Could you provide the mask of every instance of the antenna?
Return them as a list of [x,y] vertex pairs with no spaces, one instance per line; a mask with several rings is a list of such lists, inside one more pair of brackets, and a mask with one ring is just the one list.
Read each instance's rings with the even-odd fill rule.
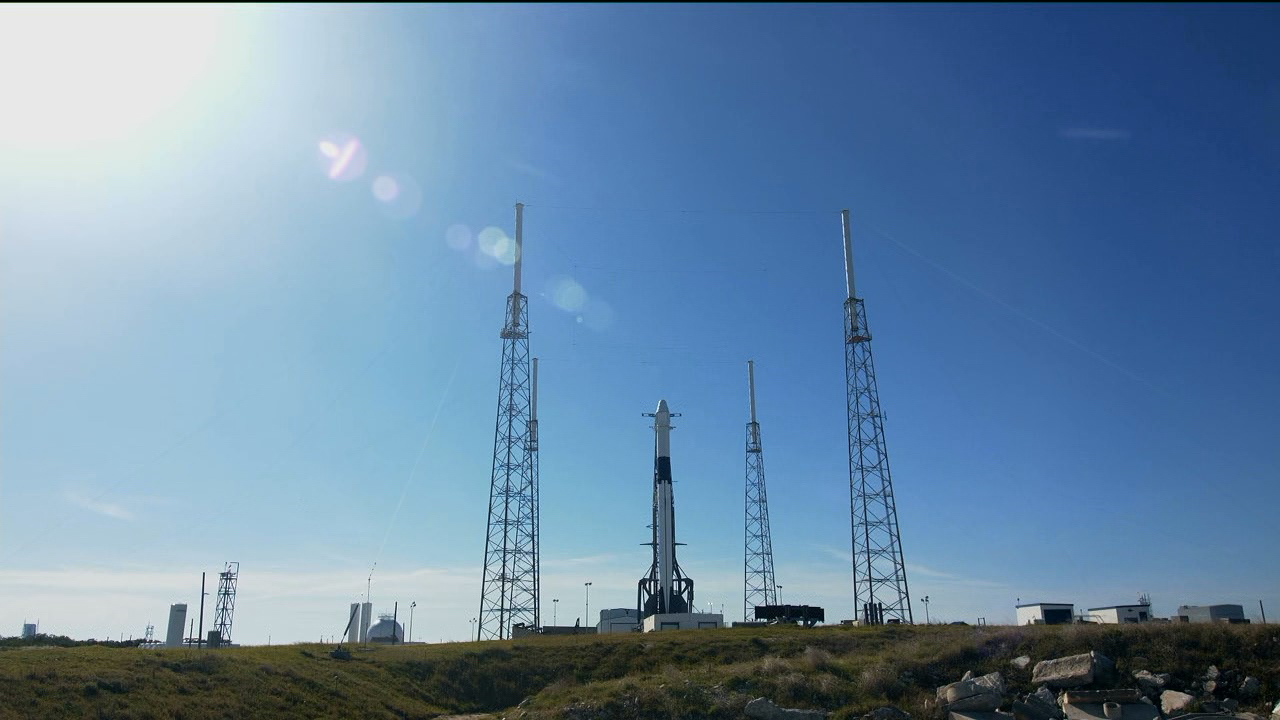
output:
[[513,291],[516,295],[521,293],[522,268],[523,258],[522,219],[524,205],[517,202],[515,206],[516,212],[515,237],[516,247],[514,269],[514,282]]
[[847,299],[852,300],[856,298],[854,269],[852,247],[852,239],[850,225],[850,212],[847,208],[841,211],[843,230],[846,277],[846,281],[848,297]]
[[376,560],[372,566],[369,574],[367,580],[367,590],[365,598],[365,601],[371,603],[371,580],[375,570],[376,570]]

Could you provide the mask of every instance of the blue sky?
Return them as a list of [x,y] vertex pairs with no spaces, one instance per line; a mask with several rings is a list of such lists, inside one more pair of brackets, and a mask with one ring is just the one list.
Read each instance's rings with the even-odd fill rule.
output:
[[[751,6],[348,7],[203,9],[100,17],[5,8],[9,40],[27,38],[27,62],[0,65],[10,110],[0,122],[0,634],[15,634],[24,619],[72,636],[140,635],[147,621],[163,626],[169,602],[198,603],[198,573],[241,562],[237,641],[280,642],[336,635],[370,575],[378,610],[416,600],[417,639],[465,639],[478,605],[503,306],[512,270],[485,250],[513,232],[515,201],[523,202],[533,353],[543,359],[540,397],[544,620],[582,617],[588,580],[592,609],[630,605],[646,560],[653,442],[646,413],[665,397],[681,416],[672,440],[682,564],[697,584],[697,600],[741,615],[745,360],[755,358],[777,571],[784,601],[824,605],[833,620],[852,616],[841,318],[843,286],[839,209],[852,209],[859,293],[866,299],[913,599],[929,594],[932,619],[1013,622],[1015,599],[1111,606],[1150,592],[1160,616],[1183,604],[1229,602],[1280,609],[1276,473],[1280,463],[1280,335],[1275,321],[1280,177],[1280,14],[1268,6]],[[342,174],[319,148],[356,138],[361,150]]]

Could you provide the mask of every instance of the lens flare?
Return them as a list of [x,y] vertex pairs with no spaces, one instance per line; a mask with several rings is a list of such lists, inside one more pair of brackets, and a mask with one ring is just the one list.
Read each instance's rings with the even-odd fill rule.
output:
[[406,219],[415,215],[421,206],[422,195],[418,186],[408,174],[380,174],[372,183],[371,191],[380,204],[380,209],[388,216],[398,219]]
[[471,245],[472,239],[472,234],[470,228],[463,224],[454,224],[447,229],[445,239],[448,246],[453,249],[459,251],[465,250]]
[[478,237],[478,243],[480,251],[505,265],[512,265],[516,262],[518,251],[514,240],[508,237],[504,231],[499,228],[491,226],[481,231]]
[[581,311],[587,302],[587,292],[581,285],[571,278],[561,276],[553,279],[550,284],[549,296],[553,304],[558,308],[564,311],[574,313]]
[[400,192],[399,184],[390,176],[383,175],[377,177],[372,184],[372,191],[375,198],[384,203],[391,203],[399,196]]
[[367,165],[367,155],[358,138],[345,135],[338,135],[325,138],[318,143],[318,148],[322,165],[329,179],[337,181],[347,181],[356,179],[362,175]]

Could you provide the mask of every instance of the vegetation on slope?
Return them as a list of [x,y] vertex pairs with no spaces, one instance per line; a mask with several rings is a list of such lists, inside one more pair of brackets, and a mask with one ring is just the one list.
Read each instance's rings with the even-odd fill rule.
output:
[[1243,706],[1265,715],[1280,692],[1280,631],[1268,626],[1191,626],[1150,625],[1004,628],[949,627],[819,628],[774,627],[600,636],[539,637],[505,642],[358,648],[350,661],[332,659],[326,647],[307,645],[220,649],[26,648],[0,650],[0,718],[241,718],[245,717],[424,718],[463,713],[493,713],[504,716],[589,718],[739,717],[747,700],[763,695],[784,706],[821,708],[851,718],[884,704],[895,704],[919,718],[929,717],[935,687],[958,679],[966,670],[1003,672],[1013,690],[1029,692],[1031,669],[1014,670],[1007,661],[1022,654],[1038,660],[1097,649],[1117,661],[1121,686],[1136,669],[1168,672],[1187,685],[1211,664],[1252,674],[1262,680],[1263,695]]

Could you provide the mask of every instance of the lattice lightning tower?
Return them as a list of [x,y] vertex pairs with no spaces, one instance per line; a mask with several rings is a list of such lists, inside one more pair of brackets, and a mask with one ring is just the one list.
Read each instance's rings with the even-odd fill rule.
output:
[[771,541],[760,427],[757,421],[753,361],[748,361],[750,412],[750,422],[746,425],[745,542],[744,583],[744,620],[753,620],[756,605],[777,605],[777,597]]
[[507,301],[505,324],[500,334],[503,341],[485,554],[477,632],[477,639],[502,639],[510,637],[513,624],[539,627],[538,486],[536,395],[531,386],[527,298],[521,292],[523,204],[516,204],[514,287]]
[[214,620],[214,628],[219,634],[219,642],[224,645],[230,643],[238,580],[239,562],[227,562],[224,571],[220,573]]
[[871,335],[867,325],[863,300],[856,297],[849,210],[842,212],[847,289],[844,324],[854,587],[854,611],[863,623],[877,625],[892,619],[905,623],[913,622],[879,399],[871,348]]

